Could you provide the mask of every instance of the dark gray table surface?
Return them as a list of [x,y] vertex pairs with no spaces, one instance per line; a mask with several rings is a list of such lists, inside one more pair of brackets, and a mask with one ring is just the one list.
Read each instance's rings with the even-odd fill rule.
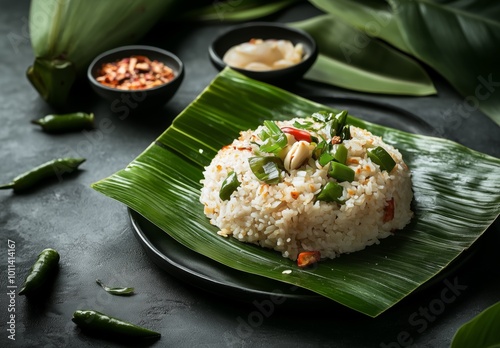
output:
[[[88,308],[102,311],[161,332],[163,337],[152,346],[199,347],[286,347],[293,345],[304,347],[447,347],[459,326],[500,299],[500,253],[495,249],[500,243],[500,226],[498,220],[482,235],[479,251],[457,270],[428,289],[406,299],[375,319],[339,309],[295,309],[285,306],[265,309],[250,300],[243,302],[218,297],[190,285],[159,268],[147,255],[133,233],[125,206],[90,189],[90,184],[123,168],[147,147],[209,83],[218,73],[208,60],[207,49],[211,40],[230,25],[223,23],[204,25],[161,25],[139,42],[165,48],[175,53],[185,62],[186,77],[177,94],[166,106],[145,118],[136,117],[118,118],[110,109],[110,105],[84,88],[75,108],[95,112],[98,122],[107,122],[106,132],[81,132],[56,136],[46,134],[30,124],[30,120],[53,112],[31,86],[25,76],[26,69],[34,60],[27,32],[28,0],[9,2],[3,0],[0,15],[0,182],[7,181],[21,172],[55,157],[80,156],[88,158],[80,172],[69,179],[43,186],[31,194],[14,194],[9,191],[0,191],[0,347],[117,347],[121,344],[82,334],[70,320],[75,309]],[[426,97],[381,96],[354,92],[301,81],[288,89],[301,95],[328,98],[331,102],[351,106],[354,114],[370,119],[371,114],[365,105],[380,105],[389,110],[402,110],[431,125],[428,132],[500,158],[500,128],[476,109],[458,117],[456,111],[467,102],[436,74],[429,70],[438,90],[438,95]],[[15,341],[8,339],[9,301],[7,282],[7,245],[9,240],[15,241],[16,281],[21,283],[38,253],[45,247],[53,247],[61,253],[60,270],[51,290],[44,301],[32,301],[20,296],[15,297]],[[133,285],[138,293],[132,297],[110,296],[95,284],[96,277],[113,284]],[[305,3],[267,19],[277,21],[291,21],[313,15],[317,12]],[[442,298],[451,288],[456,296]]]

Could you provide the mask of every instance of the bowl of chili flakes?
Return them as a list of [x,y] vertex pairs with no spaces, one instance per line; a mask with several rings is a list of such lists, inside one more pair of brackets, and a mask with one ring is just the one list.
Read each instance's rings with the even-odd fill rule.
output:
[[163,105],[171,99],[179,88],[184,76],[184,66],[182,61],[174,54],[166,50],[156,47],[140,45],[130,45],[116,48],[105,52],[96,57],[89,66],[87,74],[92,89],[100,96],[110,101],[124,103],[133,109],[141,109],[147,107],[158,107]]

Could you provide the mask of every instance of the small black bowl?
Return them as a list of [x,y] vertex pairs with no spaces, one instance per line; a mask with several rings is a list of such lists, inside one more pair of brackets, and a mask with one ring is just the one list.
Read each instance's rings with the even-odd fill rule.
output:
[[[133,109],[147,109],[162,106],[172,98],[178,89],[184,77],[184,66],[181,60],[171,52],[155,47],[139,45],[132,45],[115,48],[105,52],[96,57],[90,65],[87,72],[87,76],[93,90],[100,96],[110,101],[117,103],[124,103]],[[103,64],[112,62],[138,54],[147,57],[151,60],[156,60],[165,64],[173,70],[175,77],[169,82],[159,86],[140,90],[122,90],[106,86],[95,80],[99,75],[99,71]]]
[[263,39],[290,40],[295,46],[299,43],[303,44],[304,54],[302,61],[295,65],[282,69],[266,71],[255,71],[232,67],[232,68],[248,77],[268,83],[276,85],[283,85],[289,83],[294,82],[303,76],[316,60],[318,53],[318,49],[315,41],[309,34],[302,30],[290,27],[284,24],[263,22],[252,22],[236,26],[217,37],[209,47],[209,56],[212,63],[219,71],[228,66],[223,60],[224,54],[232,47],[254,39]]

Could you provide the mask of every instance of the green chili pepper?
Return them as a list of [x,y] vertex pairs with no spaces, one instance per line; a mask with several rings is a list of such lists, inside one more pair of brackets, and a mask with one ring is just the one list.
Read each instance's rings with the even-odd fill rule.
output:
[[368,152],[368,156],[372,161],[380,166],[381,170],[386,170],[387,172],[391,172],[394,167],[395,167],[396,163],[389,153],[383,148],[379,146],[369,151]]
[[55,177],[60,180],[62,175],[65,173],[70,173],[76,171],[79,165],[86,160],[83,158],[61,158],[57,159],[54,159],[16,177],[10,183],[0,186],[0,189],[8,189],[12,188],[15,192],[18,192],[32,188],[37,184],[48,178]]
[[347,166],[343,164],[338,162],[332,161],[331,163],[331,167],[328,173],[329,176],[336,179],[340,182],[346,181],[351,182],[354,180],[355,174],[354,170]]
[[228,200],[233,192],[240,186],[240,182],[238,181],[236,173],[232,170],[225,179],[222,184],[220,189],[219,196],[221,200]]
[[50,248],[46,248],[38,255],[37,259],[31,268],[27,277],[19,292],[19,295],[28,295],[32,294],[41,288],[47,281],[55,272],[57,268],[60,257],[57,251]]
[[94,128],[94,113],[75,112],[77,113],[59,114],[50,114],[36,120],[32,120],[31,123],[38,125],[40,125],[43,131],[51,133],[59,133],[75,131]]
[[318,195],[317,200],[329,202],[331,202],[344,203],[339,199],[342,195],[343,191],[343,187],[336,182],[328,182],[322,189]]
[[273,156],[266,156],[260,157],[251,157],[248,159],[250,168],[254,174],[259,180],[264,182],[268,184],[278,184],[281,180],[281,174],[280,169],[284,169],[283,163],[281,159],[277,157]]
[[161,334],[143,327],[135,325],[117,318],[115,318],[93,310],[78,310],[73,313],[72,321],[83,330],[93,333],[101,334],[115,338],[128,339],[134,340],[135,339],[160,339]]
[[96,278],[96,283],[100,285],[105,291],[111,294],[119,296],[130,296],[134,294],[134,288],[130,287],[109,287],[103,284],[101,280],[97,279]]

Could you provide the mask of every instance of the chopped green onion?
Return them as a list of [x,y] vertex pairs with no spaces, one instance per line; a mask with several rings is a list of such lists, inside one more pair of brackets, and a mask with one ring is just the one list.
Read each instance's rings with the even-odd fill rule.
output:
[[334,117],[337,121],[339,128],[337,128],[337,135],[341,134],[341,130],[343,129],[346,124],[348,114],[348,110],[344,110],[342,111],[334,116]]
[[260,145],[260,149],[262,152],[273,153],[277,153],[287,146],[288,142],[286,135],[275,122],[271,121],[264,121],[265,128],[259,135],[264,142]]
[[302,123],[295,121],[293,125],[295,127],[301,129],[305,129],[307,130],[311,128],[314,123],[313,122],[305,121]]
[[354,180],[355,174],[354,170],[347,166],[343,164],[336,162],[332,161],[331,163],[331,167],[328,173],[330,177],[336,179],[340,182],[346,181],[351,182]]
[[336,151],[334,157],[335,161],[340,162],[338,163],[346,164],[348,152],[347,148],[343,144],[339,144],[336,149]]
[[230,199],[231,194],[240,186],[240,182],[238,181],[236,173],[232,170],[225,179],[222,184],[220,189],[219,196],[221,200],[226,200]]
[[381,170],[386,170],[387,172],[391,172],[394,167],[395,167],[396,163],[389,153],[383,148],[379,146],[369,151],[368,152],[368,156],[372,161],[380,166]]
[[317,199],[321,201],[331,202],[344,203],[339,199],[342,195],[343,191],[343,187],[336,182],[328,182],[323,188],[320,192],[317,197]]
[[325,111],[320,111],[312,114],[312,118],[319,122],[325,123],[326,131],[331,137],[336,136],[341,136],[343,129],[346,125],[348,113],[345,109],[337,114],[329,113]]
[[351,125],[345,125],[341,131],[341,139],[344,140],[348,139],[347,140],[351,139],[350,126]]
[[315,159],[319,159],[321,155],[330,151],[332,147],[331,143],[324,140],[323,140],[318,143],[317,144],[313,151],[312,156]]
[[254,174],[259,180],[269,184],[278,184],[281,180],[281,169],[284,168],[282,160],[278,157],[272,156],[265,156],[261,157],[252,157],[248,159],[250,168]]
[[313,113],[311,117],[316,121],[325,123],[329,121],[330,121],[333,116],[333,114],[325,111],[320,111]]

